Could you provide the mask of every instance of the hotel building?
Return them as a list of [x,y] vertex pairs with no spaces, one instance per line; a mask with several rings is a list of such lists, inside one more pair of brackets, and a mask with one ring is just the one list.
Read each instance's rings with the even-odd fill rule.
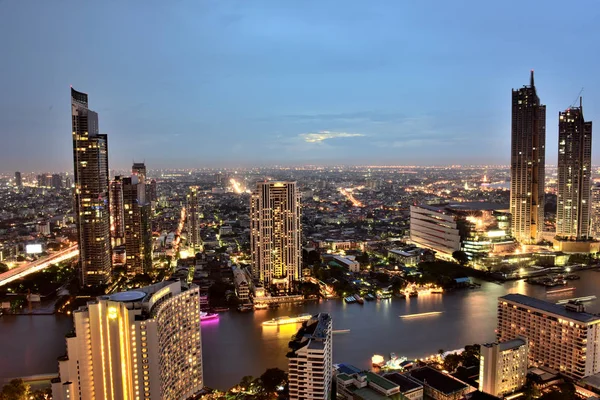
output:
[[541,104],[534,83],[534,74],[531,70],[530,85],[512,91],[511,161],[510,213],[512,214],[512,232],[517,241],[524,244],[534,244],[541,240],[544,223],[544,200],[545,168],[546,106]]
[[580,106],[571,108],[559,113],[558,146],[558,179],[556,229],[556,237],[571,240],[578,240],[587,239],[590,235],[590,193],[592,168],[591,163],[592,133],[592,122],[585,122],[583,115],[583,110],[580,97]]
[[451,258],[454,251],[463,250],[470,259],[480,256],[485,256],[491,253],[512,250],[515,244],[510,232],[510,216],[506,207],[498,204],[476,202],[464,203],[410,206],[410,240],[416,245],[436,251],[441,257]]
[[87,400],[184,399],[199,392],[203,386],[202,354],[201,350],[199,293],[197,287],[188,287],[179,281],[165,281],[148,287],[101,297],[73,313],[75,331],[66,336],[67,354],[59,359],[59,377],[52,380],[52,392],[54,400],[82,399]]
[[295,282],[301,278],[302,253],[301,248],[300,194],[297,190],[296,182],[268,181],[259,182],[251,197],[251,234],[252,272],[253,278],[262,282],[264,286],[274,285],[283,290],[290,290]]
[[98,120],[98,114],[88,109],[88,95],[71,89],[72,129],[73,148],[76,221],[78,232],[80,285],[85,286],[91,286],[105,284],[111,281],[112,256],[110,230],[109,191],[108,154],[107,135],[99,133]]
[[287,355],[288,359],[289,392],[290,400],[306,400],[329,399],[331,395],[333,370],[332,357],[332,319],[330,315],[325,313],[319,313],[304,323],[290,343],[290,351]]
[[479,388],[480,391],[499,397],[513,393],[525,385],[528,365],[528,347],[526,339],[516,339],[505,342],[484,344],[480,346],[480,365]]
[[559,305],[519,294],[509,294],[499,298],[498,307],[498,315],[497,338],[499,342],[505,342],[521,338],[526,338],[529,346],[529,366],[545,366],[558,371],[568,377],[577,380],[600,372],[600,316],[593,315],[585,312],[582,303],[569,303],[565,306]]

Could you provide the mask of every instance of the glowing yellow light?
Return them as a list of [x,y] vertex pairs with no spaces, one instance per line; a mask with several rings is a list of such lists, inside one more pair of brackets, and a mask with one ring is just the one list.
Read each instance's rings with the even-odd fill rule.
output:
[[109,319],[116,319],[117,317],[117,311],[116,307],[109,307],[108,310],[108,315]]

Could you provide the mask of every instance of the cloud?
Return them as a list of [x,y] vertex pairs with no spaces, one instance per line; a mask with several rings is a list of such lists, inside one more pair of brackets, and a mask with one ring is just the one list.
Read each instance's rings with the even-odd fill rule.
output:
[[354,137],[362,137],[367,136],[359,133],[333,132],[324,130],[317,133],[307,133],[301,134],[298,136],[308,143],[320,143],[326,140],[331,139],[343,138]]

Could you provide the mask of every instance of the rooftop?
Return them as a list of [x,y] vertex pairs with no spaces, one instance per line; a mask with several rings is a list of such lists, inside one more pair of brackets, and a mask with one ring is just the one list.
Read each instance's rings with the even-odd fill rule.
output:
[[422,385],[416,382],[408,377],[396,372],[394,373],[385,374],[384,377],[389,380],[395,383],[399,386],[402,393],[403,393],[422,387]]
[[589,323],[600,320],[599,316],[585,312],[579,312],[568,310],[563,306],[547,302],[546,301],[519,294],[509,294],[499,298],[499,300],[506,300],[543,311],[576,321],[583,323]]
[[411,376],[419,381],[436,390],[445,394],[450,394],[458,392],[468,388],[469,386],[445,374],[430,367],[423,367],[410,372]]
[[369,381],[382,388],[387,391],[395,388],[399,386],[395,383],[381,376],[371,372],[367,371],[365,371],[366,376],[368,380]]

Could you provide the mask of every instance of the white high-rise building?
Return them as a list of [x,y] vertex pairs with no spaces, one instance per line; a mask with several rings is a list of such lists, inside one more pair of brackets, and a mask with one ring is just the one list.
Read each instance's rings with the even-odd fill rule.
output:
[[165,281],[148,287],[101,297],[73,313],[75,329],[73,333],[66,336],[67,354],[59,360],[59,377],[52,380],[52,391],[54,400],[69,400],[73,399],[92,400],[184,399],[197,393],[203,388],[202,354],[201,349],[199,293],[197,286],[189,288],[179,281]]
[[591,220],[590,224],[591,236],[595,239],[600,238],[600,185],[594,185],[591,189]]
[[479,388],[480,391],[499,397],[512,393],[524,386],[526,382],[527,369],[528,365],[528,347],[526,339],[515,339],[510,341],[499,343],[491,343],[480,345],[480,365]]
[[519,294],[509,294],[499,298],[497,336],[499,343],[525,337],[528,342],[529,366],[545,366],[555,370],[572,379],[577,380],[600,372],[600,316],[586,313],[581,303],[569,303],[563,306]]
[[302,255],[301,242],[300,199],[295,182],[268,181],[257,183],[257,186],[251,197],[251,233],[252,271],[253,277],[262,282],[265,287],[274,285],[283,290],[290,290],[295,282],[301,278],[301,259]]
[[306,400],[329,399],[331,394],[333,369],[332,358],[332,319],[330,315],[325,313],[320,313],[304,323],[295,336],[294,340],[290,342],[290,351],[287,355],[288,359],[289,392],[290,400]]

